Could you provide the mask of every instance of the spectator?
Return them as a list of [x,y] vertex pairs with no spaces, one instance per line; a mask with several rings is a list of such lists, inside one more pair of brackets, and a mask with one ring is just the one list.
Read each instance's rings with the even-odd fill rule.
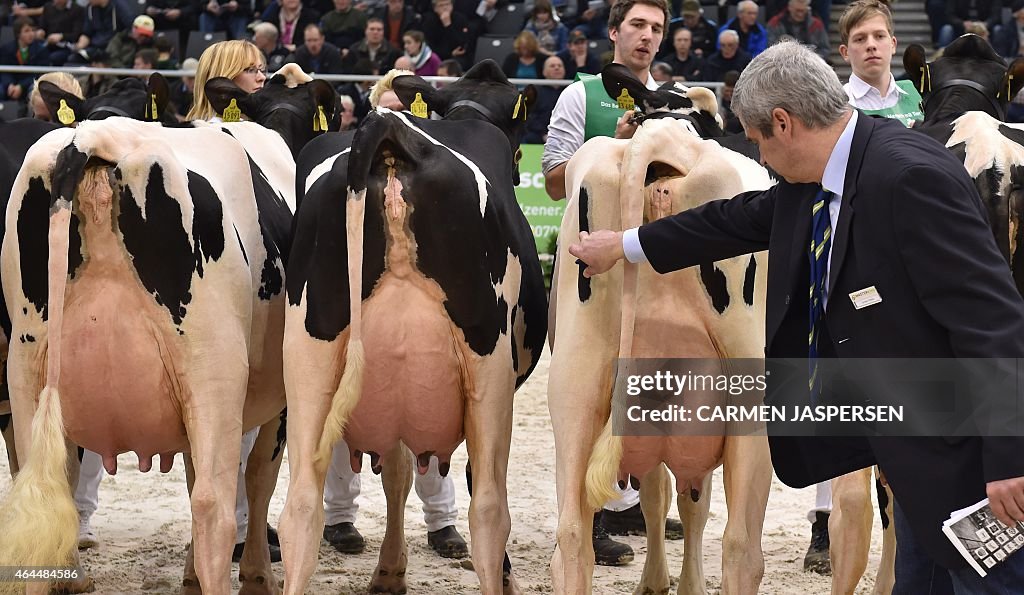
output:
[[[757,4],[752,0],[741,0],[737,7],[737,15],[719,29],[719,34],[726,30],[732,30],[737,33],[739,40],[739,47],[752,57],[756,56],[766,49],[768,42],[767,30],[757,21],[759,14]],[[720,73],[724,77],[724,72]]]
[[[44,43],[37,38],[36,27],[31,19],[27,17],[20,17],[14,22],[13,30],[16,39],[0,48],[0,64],[7,65],[34,66],[50,66],[48,52]],[[0,99],[27,101],[27,96],[32,87],[36,75],[29,73],[0,73]]]
[[503,63],[502,69],[506,76],[510,78],[533,79],[541,79],[543,55],[539,51],[539,46],[536,38],[533,33],[523,30],[515,39],[513,45],[513,52],[507,55]]
[[413,71],[413,64],[411,59],[407,55],[402,55],[397,58],[393,66],[393,70],[403,70],[411,72]]
[[156,30],[163,31],[178,30],[177,39],[173,40],[178,47],[184,47],[183,44],[187,43],[187,35],[194,28],[195,10],[192,0],[146,0],[145,14],[153,19]]
[[353,99],[347,95],[340,95],[339,99],[341,107],[340,122],[340,131],[354,130],[358,125],[358,121],[355,116],[355,104]]
[[229,38],[235,40],[245,39],[246,33],[246,27],[251,18],[248,2],[236,0],[208,0],[199,13],[199,30],[207,33],[219,31],[226,31]]
[[[684,0],[682,6],[683,26],[691,32],[692,38],[691,46],[693,54],[699,58],[706,59],[716,50],[717,31],[716,24],[703,16],[703,11],[698,0]],[[664,54],[671,52],[671,47]],[[674,37],[672,37],[672,43],[674,43]]]
[[44,82],[52,83],[64,91],[72,94],[79,98],[84,98],[81,86],[76,78],[67,72],[50,72],[41,75],[35,82],[32,87],[28,97],[29,116],[43,121],[52,122],[53,119],[38,89],[39,83]]
[[[598,5],[587,2],[588,8],[579,14],[576,24],[576,28],[581,28],[586,32],[588,39],[605,39],[608,35],[608,20],[610,4],[607,0]],[[578,0],[582,2],[586,0]]]
[[171,85],[170,92],[170,107],[175,114],[179,121],[183,121],[185,115],[190,111],[193,104],[194,94],[195,77],[194,73],[198,67],[198,60],[194,58],[188,58],[181,64],[181,69],[192,72],[194,74],[184,76],[175,84]]
[[279,33],[279,42],[290,51],[294,52],[298,43],[303,40],[303,34],[307,25],[320,22],[320,14],[314,9],[304,5],[301,0],[274,0],[262,14],[262,20],[276,25]]
[[1003,24],[993,36],[992,46],[1002,56],[1011,60],[1021,55],[1021,45],[1020,41],[1024,35],[1024,0],[1014,0],[1011,9],[1012,18]]
[[[537,93],[536,100],[527,115],[526,128],[522,142],[526,144],[543,144],[547,139],[547,129],[551,114],[563,87],[557,86],[542,85],[536,87]],[[544,60],[543,73],[543,78],[549,80],[557,80],[567,78],[564,64],[559,56],[550,56]]]
[[538,41],[540,53],[547,55],[555,55],[567,49],[568,31],[564,25],[554,19],[552,6],[549,0],[537,0],[524,29],[534,34]]
[[420,30],[420,17],[411,6],[406,6],[403,0],[387,0],[386,6],[376,13],[384,24],[385,37],[393,47],[399,47],[402,43],[402,34],[411,29]]
[[153,43],[154,48],[158,54],[156,65],[156,69],[161,70],[176,70],[178,66],[178,61],[175,55],[173,43],[171,39],[167,36],[156,37]]
[[769,44],[774,44],[787,35],[804,44],[810,46],[824,59],[828,62],[830,52],[828,35],[825,26],[821,20],[810,13],[810,0],[789,0],[787,8],[769,20],[767,28]]
[[363,11],[352,6],[352,0],[333,0],[334,9],[323,16],[321,23],[322,31],[328,42],[340,48],[346,48],[363,38],[366,26],[367,16]]
[[752,59],[749,53],[740,48],[739,36],[733,29],[725,29],[719,36],[719,51],[711,55],[705,62],[703,77],[706,81],[724,82],[725,73],[734,70],[740,73]]
[[11,14],[14,19],[23,18],[29,18],[34,24],[38,24],[38,20],[43,15],[45,0],[15,0],[11,8]]
[[676,29],[673,39],[673,46],[674,50],[672,54],[664,58],[664,62],[672,68],[672,76],[678,80],[685,81],[699,81],[703,80],[702,76],[703,60],[691,52],[692,44],[692,32],[685,27]]
[[984,26],[991,32],[1000,23],[1002,10],[1001,0],[946,0],[945,9],[945,24],[941,27],[938,37],[938,47],[943,48],[955,39],[966,32],[966,28],[973,23],[978,23]]
[[450,59],[440,62],[438,69],[437,76],[460,77],[462,76],[464,72],[460,63],[457,60]]
[[141,49],[151,47],[153,43],[154,27],[154,21],[150,16],[140,15],[133,22],[132,29],[115,34],[107,46],[106,50],[111,66],[117,68],[131,68],[136,54]]
[[344,67],[341,56],[341,49],[329,42],[325,41],[325,37],[319,26],[315,24],[308,24],[304,31],[304,44],[296,49],[292,60],[300,66],[304,72],[319,74],[340,74],[344,72]]
[[579,72],[596,75],[601,72],[601,64],[599,58],[590,50],[586,36],[582,29],[577,28],[570,33],[568,46],[566,50],[558,54],[563,64],[566,79],[574,79]]
[[277,27],[271,23],[263,22],[256,25],[253,29],[253,34],[252,41],[262,52],[269,72],[275,72],[281,68],[288,60],[290,53],[287,49],[280,45],[278,41],[279,37]]
[[[102,94],[108,91],[116,82],[117,78],[98,74],[89,74],[79,78],[79,79],[85,98],[91,98]],[[82,58],[89,66],[95,68],[109,68],[109,62],[105,50],[101,48],[95,48],[84,51]]]
[[390,70],[400,53],[384,39],[384,28],[383,23],[379,18],[371,17],[367,22],[364,39],[352,45],[344,55],[345,72],[353,74],[364,74],[381,75]]
[[731,109],[731,103],[734,89],[740,75],[738,71],[733,70],[727,72],[723,78],[724,85],[721,92],[720,114],[725,124],[724,129],[727,134],[738,134],[743,132],[742,126],[738,118]]
[[[114,0],[89,0],[81,35],[78,40],[76,46],[77,50],[96,49],[105,49],[117,32],[127,29],[132,19],[121,12]],[[93,56],[91,52],[82,57],[88,60]]]
[[405,56],[409,58],[411,62],[411,67],[409,69],[414,71],[416,75],[423,76],[436,76],[441,60],[431,49],[429,45],[425,43],[425,36],[421,31],[411,30],[405,33],[403,37],[403,45],[405,52]]
[[61,66],[66,62],[71,53],[77,49],[74,44],[81,37],[85,18],[85,9],[72,0],[52,0],[45,5],[41,16],[39,34],[44,35],[45,42],[50,55],[50,61],[52,65]]
[[155,70],[159,57],[157,50],[154,48],[146,48],[138,51],[134,58],[132,68],[136,70]]
[[467,54],[473,40],[470,32],[469,21],[460,13],[454,12],[452,0],[433,0],[433,10],[423,16],[422,25],[427,42],[442,59],[456,58],[464,68],[470,66],[471,57]]
[[673,74],[672,73],[672,67],[665,62],[657,61],[653,63],[652,62],[651,71],[652,78],[660,85],[672,81]]

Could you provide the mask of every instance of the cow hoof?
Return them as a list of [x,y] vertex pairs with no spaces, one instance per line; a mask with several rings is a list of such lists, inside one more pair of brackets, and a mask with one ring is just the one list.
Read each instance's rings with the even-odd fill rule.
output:
[[90,593],[95,591],[95,585],[93,579],[89,575],[77,580],[55,583],[51,586],[50,593],[67,594]]
[[511,573],[505,572],[507,573],[503,573],[503,595],[519,595],[521,591],[514,577]]
[[241,587],[239,591],[239,595],[276,595],[280,592],[275,581],[271,578],[263,576],[258,576],[251,578],[244,578],[240,576]]
[[393,595],[405,595],[407,591],[404,569],[398,571],[392,572],[378,567],[374,573],[374,577],[371,582],[369,588],[369,593],[385,593]]
[[198,579],[183,579],[181,588],[178,595],[202,595],[202,589],[199,583]]

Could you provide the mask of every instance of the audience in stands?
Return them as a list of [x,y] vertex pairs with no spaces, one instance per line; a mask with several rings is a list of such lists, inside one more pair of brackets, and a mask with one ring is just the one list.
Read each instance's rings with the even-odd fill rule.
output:
[[345,53],[343,61],[346,73],[355,74],[363,74],[382,75],[392,68],[395,61],[401,54],[384,39],[384,23],[378,18],[373,17],[368,19],[363,39],[350,46]]
[[719,29],[719,34],[727,30],[735,31],[738,36],[740,48],[752,57],[756,56],[765,50],[768,44],[768,35],[766,29],[758,22],[759,12],[758,5],[752,0],[741,0],[737,6],[737,14]]
[[386,5],[376,12],[376,16],[381,19],[384,24],[384,31],[385,37],[393,47],[400,47],[402,43],[402,35],[410,29],[421,30],[420,22],[422,17],[414,11],[413,7],[408,5],[402,0],[387,0]]
[[[522,142],[528,144],[543,144],[547,138],[547,130],[551,113],[563,88],[559,86],[536,85],[536,99],[527,114],[526,128]],[[559,56],[550,56],[545,59],[543,67],[543,79],[554,80],[566,78],[566,68]]]
[[768,40],[769,45],[773,44],[788,36],[804,44],[812,47],[817,54],[828,62],[830,51],[828,35],[825,25],[819,18],[811,14],[810,5],[810,0],[789,0],[787,8],[770,19],[767,24]]
[[279,33],[279,42],[290,51],[295,51],[297,45],[300,45],[303,40],[303,33],[307,25],[320,22],[320,14],[314,8],[305,6],[301,0],[274,0],[262,14],[261,19],[276,25]]
[[510,78],[541,78],[543,66],[544,55],[540,53],[537,38],[533,33],[523,30],[515,39],[513,46],[513,52],[507,55],[503,62],[502,69],[506,76]]
[[600,73],[601,65],[599,57],[590,50],[587,38],[583,30],[578,28],[570,33],[567,49],[557,54],[564,66],[565,72],[564,78],[573,80],[579,72],[596,75]]
[[[82,33],[76,44],[76,50],[88,50],[105,49],[117,32],[127,29],[132,24],[132,17],[123,13],[114,0],[89,0],[85,13],[85,20],[83,24]],[[93,55],[88,52],[83,58],[88,59]]]
[[422,17],[422,30],[429,45],[442,59],[456,58],[464,68],[468,68],[472,59],[469,50],[474,47],[475,38],[471,36],[469,20],[461,13],[454,11],[452,0],[432,0],[433,9]]
[[116,33],[106,47],[106,52],[112,67],[119,68],[132,68],[136,54],[142,49],[151,47],[153,43],[153,37],[155,33],[155,27],[153,19],[146,15],[139,15],[133,22],[131,29]]
[[236,0],[208,0],[205,4],[201,4],[202,9],[199,14],[199,30],[208,33],[220,31],[225,31],[230,39],[244,39],[247,25],[251,18],[248,2]]
[[[682,26],[688,29],[692,36],[692,53],[699,58],[706,58],[715,52],[718,34],[716,23],[704,17],[702,9],[698,0],[683,0],[681,12],[682,23],[676,22],[670,24],[669,30],[670,34],[674,34],[674,30]],[[667,35],[662,47],[661,55],[671,53],[674,37]]]
[[289,60],[290,52],[279,43],[279,35],[276,26],[271,23],[263,22],[254,26],[253,31],[252,42],[262,51],[269,72],[275,72]]
[[719,50],[711,55],[705,62],[702,78],[708,81],[723,82],[726,73],[733,70],[741,72],[753,58],[748,52],[741,48],[738,33],[731,29],[724,29],[719,36]]
[[703,60],[692,52],[692,32],[688,29],[684,27],[676,29],[672,39],[673,51],[670,55],[663,57],[663,62],[670,66],[674,79],[682,81],[699,81],[703,80],[702,76]]
[[1011,18],[1002,24],[992,36],[992,44],[995,50],[1002,56],[1009,59],[1013,59],[1021,55],[1021,39],[1024,34],[1024,0],[1014,0],[1011,6]]
[[[18,17],[13,26],[14,40],[0,48],[0,64],[5,65],[36,66],[44,66],[49,65],[49,58],[46,44],[39,40],[36,34],[36,27],[30,17]],[[0,100],[26,100],[36,75],[31,73],[0,73]]]
[[414,71],[416,75],[425,76],[436,76],[441,60],[439,56],[433,52],[429,45],[425,41],[425,35],[419,30],[409,30],[403,36],[403,46],[406,56],[410,61],[410,70]]
[[555,55],[565,50],[568,43],[569,32],[565,26],[554,18],[552,5],[549,0],[538,0],[530,13],[530,17],[525,24],[524,31],[529,31],[536,36],[539,46],[539,51],[546,55]]
[[85,18],[85,9],[73,0],[52,0],[45,4],[42,15],[38,18],[39,34],[42,35],[48,50],[51,64],[55,66],[62,66],[67,60],[71,53],[77,50],[75,44],[82,35]]
[[351,0],[333,0],[334,9],[323,15],[321,22],[322,31],[328,42],[340,48],[346,48],[357,42],[363,38],[367,20],[367,15],[364,11],[354,7]]
[[305,72],[319,74],[342,74],[345,70],[342,62],[341,51],[337,46],[327,41],[319,25],[315,24],[308,24],[303,32],[304,43],[297,48],[291,61],[297,63]]
[[976,23],[984,26],[991,32],[1000,23],[1002,15],[1002,0],[945,0],[945,22],[939,30],[937,42],[938,47],[943,48],[965,32],[968,27],[972,27]]

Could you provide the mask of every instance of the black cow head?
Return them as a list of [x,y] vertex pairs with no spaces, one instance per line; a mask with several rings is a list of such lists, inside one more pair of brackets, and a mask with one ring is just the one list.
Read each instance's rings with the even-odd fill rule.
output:
[[[396,77],[392,83],[392,88],[404,105],[409,107],[413,114],[427,117],[430,111],[436,112],[448,120],[471,119],[487,121],[501,129],[507,136],[517,164],[521,154],[519,148],[521,135],[525,125],[528,110],[534,105],[537,93],[535,88],[531,85],[521,92],[511,83],[493,60],[487,59],[477,64],[455,82],[438,89],[418,76],[410,75]],[[517,166],[514,173],[514,182],[519,185],[519,174]]]
[[220,77],[209,80],[204,87],[205,93],[217,114],[223,114],[235,101],[235,107],[251,120],[279,133],[291,150],[293,157],[297,156],[302,147],[315,137],[329,130],[338,130],[340,119],[340,99],[332,86],[327,81],[317,80],[296,84],[286,75],[279,72],[270,79],[261,90],[251,94],[246,92],[229,79]]
[[134,77],[126,78],[118,81],[106,92],[95,97],[83,100],[47,81],[40,82],[38,90],[54,121],[67,126],[74,126],[79,122],[85,120],[100,120],[115,116],[127,117],[144,121],[174,122],[175,118],[167,110],[169,95],[169,86],[165,78],[158,73],[152,73],[146,82]]
[[649,118],[672,117],[688,120],[702,138],[712,138],[724,136],[723,127],[718,114],[717,98],[711,90],[703,87],[688,87],[673,81],[666,82],[658,90],[650,90],[626,67],[620,64],[611,63],[602,70],[602,82],[609,96],[619,101],[620,107],[628,109],[638,108],[643,113],[633,120],[641,122]]
[[1000,120],[1005,120],[1005,114],[1008,103],[1024,85],[1024,59],[1018,58],[1007,68],[1005,61],[996,53],[988,42],[974,34],[965,34],[946,47],[942,56],[931,63],[927,61],[925,49],[916,43],[905,50],[903,62],[907,75],[914,83],[923,98],[922,110],[925,116],[925,124],[951,121],[968,111],[983,111]]

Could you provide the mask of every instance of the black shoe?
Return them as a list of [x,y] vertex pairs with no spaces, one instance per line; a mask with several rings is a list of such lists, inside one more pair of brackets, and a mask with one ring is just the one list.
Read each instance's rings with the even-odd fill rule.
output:
[[365,540],[351,522],[344,522],[333,525],[328,525],[324,527],[323,536],[326,541],[339,552],[345,554],[359,554],[363,552],[365,548]]
[[267,527],[267,536],[269,545],[274,546],[280,547],[280,543],[278,534],[277,530],[272,527],[268,524]]
[[815,512],[816,519],[812,526],[811,542],[804,560],[804,570],[823,575],[831,575],[831,568],[829,555],[830,543],[828,529],[829,512]]
[[439,556],[446,558],[454,558],[459,559],[467,557],[469,553],[468,547],[466,542],[452,524],[437,531],[428,532],[428,544]]
[[601,523],[601,514],[599,511],[595,517],[592,539],[595,555],[595,564],[605,566],[623,566],[629,564],[634,558],[633,549],[627,544],[615,541],[610,536]]
[[[621,512],[615,512],[604,509],[601,514],[601,522],[608,534],[615,535],[629,535],[646,536],[646,523],[639,503]],[[665,535],[667,540],[678,540],[684,537],[682,522],[673,518],[666,518]]]
[[[235,544],[232,554],[232,563],[239,563],[242,557],[244,550],[244,542],[242,543]],[[279,546],[271,544],[269,546],[270,558],[272,563],[280,562],[282,558],[281,552]]]

